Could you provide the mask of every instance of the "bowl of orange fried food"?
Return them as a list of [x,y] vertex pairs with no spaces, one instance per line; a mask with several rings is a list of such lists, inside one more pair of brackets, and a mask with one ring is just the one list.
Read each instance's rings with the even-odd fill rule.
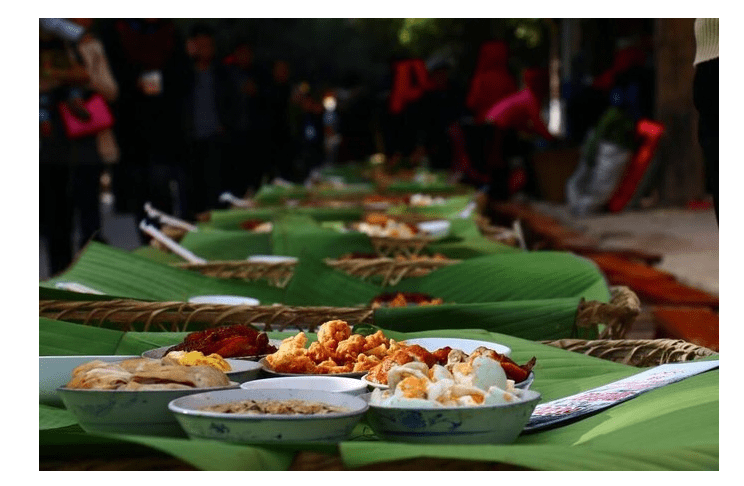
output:
[[309,340],[303,331],[294,336],[284,339],[276,352],[268,355],[260,360],[267,374],[278,376],[293,375],[324,375],[347,376],[359,378],[382,361],[396,341],[387,338],[382,331],[366,336],[352,333],[351,326],[344,320],[332,320],[324,323],[318,329],[317,340],[309,344]]

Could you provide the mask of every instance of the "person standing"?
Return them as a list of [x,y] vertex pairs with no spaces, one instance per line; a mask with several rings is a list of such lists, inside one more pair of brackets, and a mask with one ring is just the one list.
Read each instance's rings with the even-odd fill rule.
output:
[[290,99],[292,95],[292,90],[290,82],[290,68],[288,62],[281,60],[277,60],[273,63],[271,79],[267,87],[265,100],[265,111],[269,133],[269,139],[268,160],[271,165],[270,171],[273,175],[288,180],[294,179],[294,173],[292,163],[296,153],[296,147],[292,132],[292,125],[290,119]]
[[508,162],[509,157],[518,156],[523,150],[520,138],[520,133],[536,135],[548,142],[554,142],[555,138],[549,131],[541,116],[541,106],[548,96],[549,92],[548,76],[546,70],[537,68],[529,68],[523,73],[525,88],[497,102],[485,115],[485,122],[495,125],[493,143],[489,152],[488,165],[491,169],[492,174],[490,191],[489,195],[494,200],[507,200],[510,195],[510,170]]
[[253,48],[248,42],[239,42],[227,60],[234,98],[235,120],[230,135],[229,147],[230,153],[226,181],[226,188],[239,197],[245,196],[247,192],[255,193],[259,188],[266,170],[266,143],[268,132],[265,116],[262,110],[261,98],[265,93],[265,86],[261,75],[255,64]]
[[213,30],[205,24],[197,24],[191,29],[188,41],[189,53],[192,58],[192,69],[190,74],[184,112],[185,132],[188,140],[189,154],[188,187],[191,204],[190,213],[192,219],[199,213],[218,207],[220,192],[226,188],[227,171],[230,167],[225,159],[227,138],[231,124],[231,107],[234,101],[229,76],[225,66],[216,62],[215,38]]
[[698,128],[698,139],[704,155],[705,163],[705,173],[707,190],[713,195],[715,215],[718,222],[719,204],[718,200],[719,184],[719,47],[719,18],[701,18],[696,20],[694,25],[696,44],[696,56],[694,61],[695,71],[693,83],[693,101],[699,115]]
[[121,148],[121,162],[114,167],[113,184],[117,212],[134,213],[136,217],[144,217],[143,204],[149,201],[157,208],[177,216],[183,216],[185,206],[183,166],[182,110],[187,64],[183,40],[173,21],[169,19],[148,18],[144,19],[115,19],[101,29],[101,39],[106,49],[114,76],[119,85],[119,99],[113,114],[117,121],[115,132]]

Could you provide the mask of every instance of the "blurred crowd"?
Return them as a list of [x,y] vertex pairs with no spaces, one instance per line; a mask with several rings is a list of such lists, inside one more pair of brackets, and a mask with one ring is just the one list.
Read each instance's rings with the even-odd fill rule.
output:
[[[299,184],[320,164],[362,160],[382,151],[389,169],[420,166],[449,171],[456,180],[480,186],[487,185],[493,198],[505,199],[534,180],[527,173],[513,170],[513,158],[559,142],[547,127],[543,112],[549,97],[548,71],[542,66],[529,66],[514,76],[507,44],[501,41],[484,42],[467,88],[452,84],[453,60],[391,59],[388,79],[378,87],[351,72],[340,86],[314,85],[296,76],[287,58],[257,64],[252,43],[236,39],[227,52],[217,52],[215,31],[206,23],[195,23],[185,33],[170,19],[41,19],[40,32],[40,228],[49,246],[52,274],[69,264],[74,213],[78,215],[83,242],[93,238],[100,227],[99,209],[101,181],[112,186],[116,212],[142,215],[145,201],[167,213],[193,221],[198,213],[218,206],[219,195],[226,190],[240,197],[254,193],[264,182],[278,177]],[[651,111],[645,53],[632,49],[621,52],[612,67],[589,86],[576,84],[570,96],[569,136],[581,137],[614,99],[637,118]]]

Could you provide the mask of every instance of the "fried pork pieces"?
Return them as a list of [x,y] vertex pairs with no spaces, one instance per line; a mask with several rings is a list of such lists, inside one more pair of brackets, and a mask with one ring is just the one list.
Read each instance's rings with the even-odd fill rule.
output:
[[284,373],[315,374],[333,374],[366,371],[377,365],[388,352],[393,341],[385,337],[381,331],[367,337],[357,334],[351,334],[351,328],[345,321],[333,320],[325,323],[319,328],[316,341],[306,348],[307,338],[303,331],[284,340],[276,352],[267,356],[266,361],[274,371]]

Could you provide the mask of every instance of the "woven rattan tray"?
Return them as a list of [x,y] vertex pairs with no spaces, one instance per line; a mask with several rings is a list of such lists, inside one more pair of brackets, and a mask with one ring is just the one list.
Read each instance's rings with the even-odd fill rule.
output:
[[385,257],[373,258],[325,259],[325,263],[332,267],[365,280],[378,276],[382,278],[381,286],[396,285],[404,278],[425,276],[437,269],[461,262],[459,260],[419,256],[414,259],[401,259]]
[[218,278],[229,279],[242,279],[252,281],[262,279],[266,279],[270,284],[280,288],[284,288],[292,278],[296,262],[292,261],[280,262],[268,262],[244,260],[237,260],[233,261],[211,261],[204,263],[175,263],[174,266],[198,272],[204,275]]
[[[142,330],[181,331],[238,323],[249,323],[268,331],[294,328],[312,332],[322,323],[334,319],[342,319],[353,325],[359,323],[373,323],[374,310],[369,307],[295,307],[279,305],[263,306],[199,304],[180,302],[151,302],[128,299],[87,301],[39,300],[39,316],[97,326],[109,323],[124,331]],[[632,298],[634,294],[625,287],[613,290],[613,299],[610,303],[594,302],[581,302],[577,311],[575,325],[579,328],[591,328],[603,323],[606,327],[600,337],[622,338],[638,311]]]

